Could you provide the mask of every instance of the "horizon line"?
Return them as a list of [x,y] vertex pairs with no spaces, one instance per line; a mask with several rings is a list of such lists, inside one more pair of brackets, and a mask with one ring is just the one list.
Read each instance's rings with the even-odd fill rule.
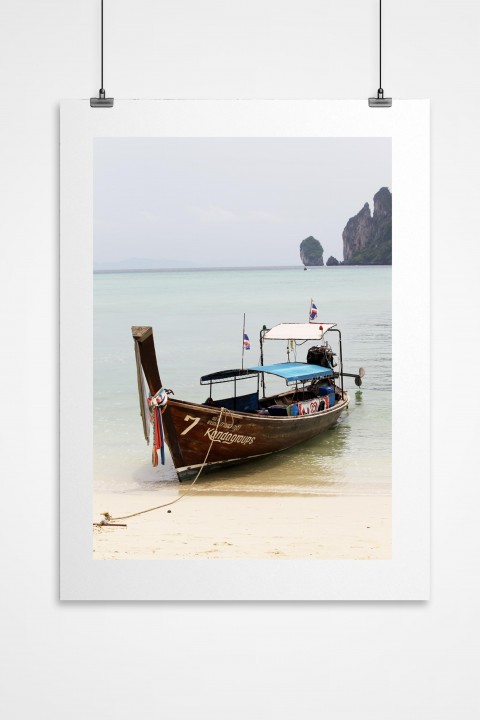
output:
[[217,270],[228,271],[267,270],[300,269],[311,270],[352,267],[391,267],[391,264],[386,265],[368,264],[347,265],[338,263],[338,265],[326,265],[310,266],[298,265],[254,266],[214,266],[208,267],[178,268],[174,267],[168,268],[116,269],[94,269],[92,274],[117,274],[140,273],[177,272],[196,272],[219,271]]

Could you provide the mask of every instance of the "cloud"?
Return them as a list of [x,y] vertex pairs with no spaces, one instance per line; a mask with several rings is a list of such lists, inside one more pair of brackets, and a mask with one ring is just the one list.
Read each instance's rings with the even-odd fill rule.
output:
[[205,208],[195,206],[189,208],[189,212],[201,222],[211,224],[239,222],[242,218],[237,213],[221,207],[212,205]]
[[149,211],[147,210],[140,210],[138,214],[140,219],[146,223],[155,225],[157,223],[159,219],[157,214]]
[[281,223],[281,218],[277,215],[273,214],[266,211],[255,211],[247,213],[247,217],[249,220],[265,222],[272,223]]
[[210,205],[204,208],[196,206],[191,206],[188,211],[199,221],[206,224],[223,224],[249,222],[258,222],[277,223],[281,222],[280,217],[269,212],[260,210],[241,212],[237,212],[217,206]]

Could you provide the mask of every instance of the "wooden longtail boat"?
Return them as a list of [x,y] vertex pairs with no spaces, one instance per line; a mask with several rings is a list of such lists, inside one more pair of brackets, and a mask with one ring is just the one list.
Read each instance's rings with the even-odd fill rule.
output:
[[[344,390],[343,381],[345,376],[355,378],[356,385],[360,385],[364,372],[361,367],[358,374],[344,373],[343,366],[341,332],[331,323],[311,323],[281,324],[269,329],[264,326],[260,334],[261,364],[254,367],[220,371],[202,377],[200,383],[209,387],[209,396],[203,404],[172,398],[172,391],[163,389],[157,363],[152,327],[132,326],[136,357],[139,395],[145,438],[149,443],[151,421],[154,427],[153,458],[156,465],[157,449],[163,454],[164,442],[168,445],[179,480],[197,476],[200,470],[206,472],[248,461],[289,448],[314,437],[333,426],[349,405],[349,394]],[[306,362],[288,362],[271,365],[263,365],[263,349],[265,340],[286,340],[293,349],[295,341],[312,341],[320,344],[309,348]],[[286,379],[287,390],[270,396],[266,395],[265,373]],[[217,401],[212,398],[213,386],[229,382],[234,384],[233,395]],[[237,394],[238,382],[256,379],[256,391],[245,394]],[[325,339],[328,332],[338,332],[338,366],[334,359],[337,355]]]

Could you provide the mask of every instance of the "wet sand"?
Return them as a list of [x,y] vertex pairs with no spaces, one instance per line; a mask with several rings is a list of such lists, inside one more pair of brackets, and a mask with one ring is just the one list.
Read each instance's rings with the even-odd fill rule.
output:
[[[383,496],[209,495],[191,493],[173,505],[126,520],[120,520],[128,526],[93,528],[93,559],[359,559],[391,559],[391,497]],[[107,511],[114,517],[127,515],[174,499],[177,495],[170,492],[147,491],[136,493],[95,493],[93,522],[101,521],[101,513]]]

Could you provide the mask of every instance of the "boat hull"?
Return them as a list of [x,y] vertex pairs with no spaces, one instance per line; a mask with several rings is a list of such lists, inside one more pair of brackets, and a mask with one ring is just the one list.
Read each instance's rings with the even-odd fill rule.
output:
[[179,479],[182,480],[195,477],[203,466],[202,473],[253,460],[295,446],[320,434],[335,425],[342,412],[348,408],[349,398],[345,391],[342,399],[337,402],[334,407],[323,411],[296,417],[276,417],[237,412],[178,400],[170,398],[164,413],[164,423],[165,435]]

